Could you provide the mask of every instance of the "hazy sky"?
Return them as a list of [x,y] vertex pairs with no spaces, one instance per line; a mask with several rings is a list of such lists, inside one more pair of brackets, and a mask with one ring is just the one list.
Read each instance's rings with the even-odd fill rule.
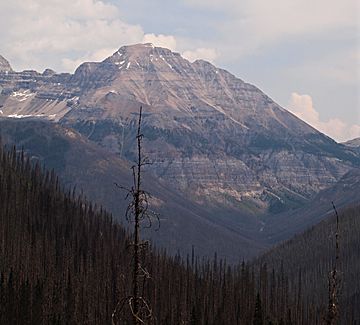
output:
[[60,72],[73,71],[84,60],[102,60],[123,45],[142,42],[149,42],[177,51],[190,60],[202,58],[230,71],[238,77],[257,86],[280,104],[323,132],[340,141],[360,136],[360,8],[357,0],[182,0],[175,1],[163,0],[103,0],[0,0],[0,54],[9,60],[15,70],[34,69],[41,71],[48,67]]

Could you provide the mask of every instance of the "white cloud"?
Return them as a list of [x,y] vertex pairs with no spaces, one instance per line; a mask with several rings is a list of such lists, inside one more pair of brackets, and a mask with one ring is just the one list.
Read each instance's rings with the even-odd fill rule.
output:
[[227,50],[226,54],[235,58],[244,55],[249,55],[270,46],[273,47],[277,42],[292,40],[296,37],[302,37],[321,40],[325,37],[330,39],[334,36],[333,32],[337,30],[343,31],[344,29],[359,27],[357,14],[358,9],[356,0],[331,1],[325,0],[274,0],[270,1],[256,0],[244,0],[240,1],[230,0],[213,0],[209,1],[201,0],[183,0],[187,5],[204,8],[202,10],[218,10],[228,15],[221,23],[214,25],[214,34],[218,35],[218,39]]
[[156,35],[152,33],[150,34],[145,34],[142,40],[142,43],[151,43],[155,45],[155,46],[167,48],[173,51],[176,50],[176,40],[174,36],[170,35],[164,35],[162,34]]
[[113,54],[117,49],[117,48],[105,48],[89,53],[87,53],[83,56],[79,58],[73,59],[68,58],[64,58],[61,60],[62,64],[62,65],[66,71],[70,71],[73,72],[80,65],[85,62],[98,62],[103,60]]
[[[50,1],[40,0],[14,0],[10,1],[0,1],[0,30],[6,31],[0,34],[1,54],[7,57],[15,70],[32,69],[41,71],[48,67],[58,71],[64,71],[73,72],[83,61],[97,61],[102,60],[117,50],[120,46],[137,43],[152,43],[156,46],[164,47],[173,50],[177,49],[177,40],[173,35],[146,33],[140,25],[128,24],[123,20],[123,16],[118,7],[110,2],[95,0],[54,0]],[[214,50],[207,48],[199,48],[193,51],[184,52],[192,59],[201,58],[212,61],[218,56]],[[185,50],[194,46],[189,42]]]
[[[40,0],[13,0],[11,1],[0,1],[0,30],[6,31],[0,34],[1,54],[7,57],[15,70],[32,69],[41,71],[48,67],[58,71],[67,71],[72,72],[80,64],[85,61],[99,61],[110,55],[121,46],[136,43],[152,43],[156,46],[164,47],[173,50],[177,49],[177,40],[173,35],[146,33],[140,25],[130,24],[124,21],[123,16],[118,7],[114,4],[109,2],[96,0],[54,0],[50,1]],[[200,48],[194,51],[185,52],[192,58],[201,58],[211,61],[215,60],[216,54],[214,50],[205,48]],[[190,41],[185,49],[194,47]]]
[[222,8],[227,9],[231,7],[235,7],[239,5],[238,1],[236,0],[188,0],[184,0],[185,3],[191,6],[198,7],[204,7],[218,10]]
[[123,45],[141,42],[144,36],[144,32],[141,26],[128,24],[122,20],[120,11],[115,5],[97,0],[54,0],[50,1],[40,0],[13,0],[0,2],[0,29],[6,32],[0,33],[0,41],[2,45],[2,54],[10,60],[15,69],[19,70],[31,68],[39,70],[49,67],[59,71],[72,71],[75,65],[84,59],[104,59],[105,57],[100,58],[100,54],[110,55],[109,49],[116,49]]
[[356,137],[360,137],[360,125],[352,124],[354,125],[349,125],[339,118],[332,118],[325,121],[321,120],[319,112],[314,108],[313,103],[311,96],[307,95],[301,95],[295,92],[291,94],[290,101],[288,107],[289,110],[301,119],[311,125],[315,128],[333,138],[338,141],[343,141],[355,138]]
[[216,50],[212,48],[198,48],[194,50],[189,50],[182,53],[182,56],[192,62],[196,60],[197,59],[201,59],[214,63],[214,62],[218,56],[218,54]]
[[317,80],[317,82],[322,82],[322,80],[334,81],[338,84],[351,85],[359,82],[360,74],[360,69],[353,68],[358,66],[360,58],[357,49],[351,48],[353,49],[339,49],[334,53],[328,53],[328,55],[324,57],[319,57],[316,59],[309,60],[296,67],[287,68],[286,73],[295,79],[300,77],[308,80],[310,75],[313,80]]
[[[176,37],[171,35],[145,33],[140,25],[126,23],[120,6],[105,0],[50,0],[13,0],[11,1],[0,1],[0,28],[3,32],[0,36],[2,54],[10,59],[16,69],[33,68],[40,70],[48,66],[57,70],[72,67],[71,61],[78,62],[80,58],[92,56],[96,51],[119,47],[125,44],[148,42],[174,50],[179,47]],[[354,27],[356,20],[356,0],[335,1],[319,0],[315,1],[305,0],[276,0],[264,2],[263,0],[245,0],[241,1],[231,0],[183,0],[188,6],[224,12],[225,15],[221,22],[212,24],[214,29],[207,32],[213,34],[212,40],[204,41],[201,45],[191,37],[187,36],[186,48],[180,46],[181,50],[192,59],[200,57],[213,62],[220,55],[212,48],[221,48],[221,55],[231,59],[237,59],[244,54],[250,54],[278,41],[300,35],[316,35],[325,31],[331,31],[337,28]]]

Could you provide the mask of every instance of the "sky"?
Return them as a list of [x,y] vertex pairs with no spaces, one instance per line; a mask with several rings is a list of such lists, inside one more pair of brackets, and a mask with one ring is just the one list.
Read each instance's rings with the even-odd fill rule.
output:
[[344,141],[360,136],[360,3],[355,0],[179,0],[26,0],[0,0],[0,54],[7,59],[15,70],[34,69],[41,72],[47,67],[59,72],[73,72],[79,64],[85,61],[101,61],[124,45],[150,42],[158,46],[166,47],[181,54],[190,61],[201,58],[229,71],[243,80],[257,86],[282,106],[319,130],[337,141]]

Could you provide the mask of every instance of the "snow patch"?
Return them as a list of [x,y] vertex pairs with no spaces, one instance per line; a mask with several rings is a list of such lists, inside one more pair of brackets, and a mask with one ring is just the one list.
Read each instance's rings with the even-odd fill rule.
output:
[[263,232],[263,231],[265,227],[265,222],[261,221],[260,220],[261,226],[261,227],[259,231],[259,232]]
[[185,124],[181,124],[182,127],[191,131],[192,131],[191,127]]
[[165,63],[173,70],[173,69],[172,65],[167,62],[165,58],[161,55],[160,56],[160,57],[164,62]]
[[24,91],[15,91],[11,94],[11,98],[12,97],[18,101],[20,101],[21,102],[26,100],[34,94],[29,91],[31,90],[26,90]]
[[268,190],[264,190],[267,191],[265,192],[274,197],[282,203],[284,203],[284,200],[280,197],[274,193]]
[[122,61],[113,63],[116,65],[123,65],[125,62],[125,60]]
[[213,106],[216,110],[224,115],[235,123],[246,129],[250,129],[247,126],[240,122],[236,120],[228,114],[219,106]]
[[8,117],[13,118],[21,118],[36,117],[44,117],[44,115],[42,114],[35,114],[37,115],[28,114],[24,115],[20,114],[10,114],[12,115],[8,115]]
[[76,134],[72,131],[70,130],[66,130],[65,132],[67,136],[69,136],[71,138],[76,138]]
[[146,43],[145,46],[146,47],[150,47],[154,49],[155,48],[154,44],[150,43]]

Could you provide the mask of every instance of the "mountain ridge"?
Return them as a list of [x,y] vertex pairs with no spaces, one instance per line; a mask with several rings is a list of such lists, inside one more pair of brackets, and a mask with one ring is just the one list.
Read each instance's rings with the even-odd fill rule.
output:
[[159,179],[171,184],[197,202],[219,206],[231,205],[242,213],[256,215],[300,205],[319,191],[333,184],[352,168],[360,165],[359,155],[325,136],[281,107],[256,87],[245,82],[228,72],[200,59],[192,63],[172,51],[147,44],[143,45],[122,46],[111,56],[101,62],[81,64],[74,74],[40,74],[35,72],[0,74],[0,84],[4,89],[0,98],[2,115],[10,117],[43,117],[75,129],[85,136],[125,159],[132,161],[134,157],[134,127],[139,107],[144,106],[143,128],[145,136],[144,148],[153,164],[153,172]]

